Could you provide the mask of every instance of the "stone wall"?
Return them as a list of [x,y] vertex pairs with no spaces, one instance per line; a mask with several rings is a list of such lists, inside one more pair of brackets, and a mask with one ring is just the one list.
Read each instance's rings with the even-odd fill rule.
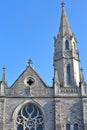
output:
[[5,111],[5,123],[4,130],[10,130],[8,129],[15,130],[16,130],[16,119],[18,112],[22,107],[24,105],[27,103],[32,103],[36,105],[43,111],[44,117],[44,124],[45,130],[54,130],[54,99],[52,98],[32,98],[34,99],[30,98],[8,98],[7,97],[6,102],[5,106],[6,104]]
[[87,98],[83,98],[82,102],[83,100],[83,117],[84,121],[83,119],[84,123],[84,130],[87,130]]
[[70,124],[70,125],[72,129],[70,130],[73,130],[73,127],[75,123],[78,124],[79,128],[79,130],[83,130],[83,116],[82,103],[81,98],[71,98],[65,97],[67,98],[56,98],[55,101],[55,122],[56,122],[55,126],[56,126],[55,130],[66,130],[66,124]]
[[4,115],[3,117],[4,113],[4,99],[0,99],[0,130],[3,130],[3,126],[4,124],[3,125]]

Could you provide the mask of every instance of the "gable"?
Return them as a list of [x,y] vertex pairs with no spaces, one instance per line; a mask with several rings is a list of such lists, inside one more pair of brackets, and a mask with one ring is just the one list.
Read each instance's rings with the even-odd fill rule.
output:
[[13,84],[10,89],[10,95],[15,96],[25,96],[23,97],[28,96],[40,96],[40,97],[44,95],[48,95],[52,93],[53,93],[53,89],[48,87],[46,84],[39,75],[34,69],[32,66],[28,66],[25,70],[18,78]]

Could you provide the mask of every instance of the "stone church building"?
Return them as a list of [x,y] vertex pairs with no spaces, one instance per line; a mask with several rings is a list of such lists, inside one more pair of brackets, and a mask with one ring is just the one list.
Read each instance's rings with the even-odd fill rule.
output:
[[81,68],[80,67],[80,62],[79,53],[77,50],[77,41],[75,36],[72,32],[69,24],[65,10],[64,3],[62,3],[62,11],[59,30],[58,34],[54,39],[54,57],[53,55],[54,63],[54,69],[53,86],[49,87],[43,80],[35,70],[32,64],[32,60],[29,60],[29,64],[25,70],[23,72],[16,80],[10,88],[8,87],[5,76],[5,68],[3,68],[2,82],[1,80],[0,83],[0,130],[87,130],[87,84],[85,83],[83,73]]

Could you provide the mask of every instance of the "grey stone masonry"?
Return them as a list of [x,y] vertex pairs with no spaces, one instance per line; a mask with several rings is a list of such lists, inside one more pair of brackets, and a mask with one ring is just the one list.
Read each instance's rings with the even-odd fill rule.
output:
[[54,38],[54,70],[53,85],[50,87],[45,83],[33,67],[31,58],[29,61],[29,64],[25,70],[23,72],[12,85],[11,87],[8,87],[5,75],[5,68],[3,68],[2,82],[1,80],[0,83],[0,130],[87,130],[87,85],[85,82],[83,73],[81,68],[80,67],[79,53],[77,50],[77,41],[75,35],[72,33],[64,7],[64,3],[62,3],[62,12],[60,25],[59,30],[58,36]]

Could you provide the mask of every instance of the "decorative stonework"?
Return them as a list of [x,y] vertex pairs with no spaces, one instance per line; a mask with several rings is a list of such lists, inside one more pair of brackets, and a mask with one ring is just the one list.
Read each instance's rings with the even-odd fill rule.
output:
[[24,130],[24,129],[31,130],[39,130],[37,129],[43,130],[44,124],[44,118],[42,113],[40,109],[34,105],[32,104],[28,104],[22,108],[18,114],[17,119],[16,126],[17,124],[17,130],[21,130],[19,129]]
[[25,85],[31,87],[35,86],[35,82],[36,82],[34,77],[28,76],[30,77],[26,77],[24,81]]
[[81,89],[77,87],[76,88],[72,87],[68,86],[70,87],[62,87],[59,89],[59,93],[62,94],[81,94]]

